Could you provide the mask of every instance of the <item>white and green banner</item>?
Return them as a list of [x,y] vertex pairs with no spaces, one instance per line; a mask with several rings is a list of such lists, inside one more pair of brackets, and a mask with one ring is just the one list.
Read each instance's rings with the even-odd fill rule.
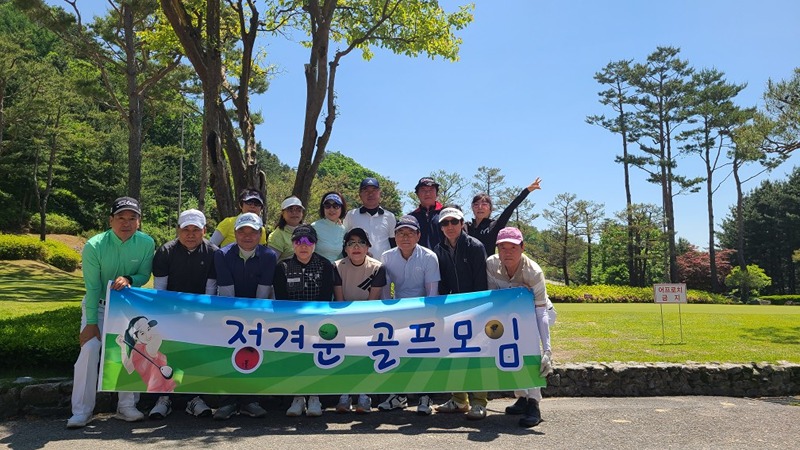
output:
[[340,302],[289,301],[218,297],[136,288],[107,292],[99,389],[105,391],[162,392],[228,394],[288,394],[401,393],[511,390],[545,386],[545,380],[539,376],[540,352],[532,291],[525,288],[395,300]]

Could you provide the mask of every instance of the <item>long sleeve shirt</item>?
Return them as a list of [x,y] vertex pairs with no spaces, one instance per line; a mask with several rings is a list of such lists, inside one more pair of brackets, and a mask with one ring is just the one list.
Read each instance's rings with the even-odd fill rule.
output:
[[87,324],[98,324],[98,306],[100,301],[105,298],[107,284],[120,276],[131,276],[133,286],[139,287],[146,283],[150,277],[155,246],[154,241],[149,235],[138,231],[124,242],[110,229],[89,239],[84,247],[82,254],[82,268],[84,281],[86,289],[85,306]]

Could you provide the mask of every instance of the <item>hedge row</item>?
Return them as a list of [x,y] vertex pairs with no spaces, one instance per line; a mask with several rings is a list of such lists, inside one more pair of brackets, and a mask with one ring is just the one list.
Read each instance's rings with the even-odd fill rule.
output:
[[771,304],[776,305],[787,305],[785,304],[794,305],[800,305],[800,295],[779,295],[759,296],[759,300],[768,300]]
[[63,243],[54,241],[47,241],[43,242],[34,236],[0,234],[0,260],[39,260],[54,266],[62,270],[69,272],[75,271],[79,267],[81,260],[81,255],[77,252]]
[[0,320],[0,358],[5,369],[24,369],[28,368],[51,369],[62,369],[66,371],[72,366],[77,358],[80,347],[78,341],[77,327],[80,322],[81,311],[79,306],[70,306],[46,312],[21,316],[10,319]]
[[[598,285],[588,286],[584,285],[576,286],[568,286],[548,284],[548,295],[552,301],[567,303],[654,303],[654,292],[652,287],[645,288],[624,286]],[[714,294],[703,291],[688,289],[687,294],[688,303],[732,303],[731,299],[719,294]]]

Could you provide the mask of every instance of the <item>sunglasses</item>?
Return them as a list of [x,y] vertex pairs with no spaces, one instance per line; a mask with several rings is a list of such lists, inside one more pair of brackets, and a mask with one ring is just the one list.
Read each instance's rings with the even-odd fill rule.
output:
[[262,203],[256,200],[248,200],[243,203],[249,206],[254,206],[261,207],[263,206]]
[[293,240],[293,244],[296,245],[300,245],[311,246],[315,244],[316,243],[310,240],[310,239],[304,236],[305,237],[298,238],[300,239]]
[[342,206],[336,203],[324,203],[324,208],[327,209],[340,209],[341,207]]
[[367,243],[365,241],[361,240],[351,240],[353,241],[349,241],[346,243],[346,247],[350,248],[358,246],[359,247],[366,247]]
[[460,220],[456,219],[447,219],[440,221],[440,226],[444,227],[445,226],[454,225],[458,225],[462,222]]

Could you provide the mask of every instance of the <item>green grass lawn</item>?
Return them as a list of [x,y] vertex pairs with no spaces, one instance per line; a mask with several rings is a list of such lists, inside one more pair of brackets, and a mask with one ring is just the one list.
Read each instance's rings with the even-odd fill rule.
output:
[[[558,320],[551,330],[555,361],[559,363],[596,361],[647,362],[770,362],[787,361],[800,364],[800,306],[725,305],[695,304],[682,305],[683,341],[681,337],[677,305],[664,305],[664,338],[662,342],[661,306],[653,304],[621,303],[617,304],[561,303],[556,305]],[[79,306],[84,290],[80,272],[68,274],[42,263],[27,261],[1,261],[0,266],[0,327],[14,327],[16,323],[30,322],[29,318],[17,319],[26,315],[61,309],[68,306]],[[74,329],[77,337],[78,322],[66,329]]]
[[[685,304],[680,306],[680,322],[678,305],[663,305],[663,339],[661,307],[655,304],[585,304],[556,304],[558,319],[551,331],[555,362],[617,361],[626,362],[762,362],[786,361],[800,363],[800,307],[793,306]],[[681,341],[681,321],[683,330],[683,340]]]

